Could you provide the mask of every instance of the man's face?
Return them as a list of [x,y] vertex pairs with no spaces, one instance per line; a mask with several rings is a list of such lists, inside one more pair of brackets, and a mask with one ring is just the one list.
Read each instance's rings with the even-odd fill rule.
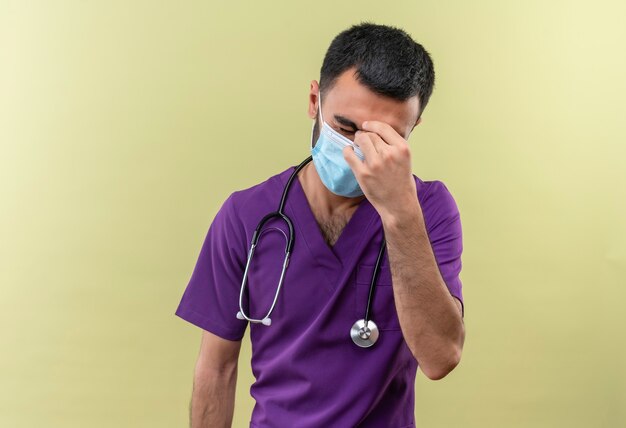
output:
[[[356,131],[360,129],[363,121],[370,120],[375,120],[387,123],[401,136],[406,139],[413,128],[422,121],[417,119],[419,104],[418,97],[414,96],[405,101],[398,101],[375,93],[356,80],[354,76],[354,69],[349,69],[339,76],[331,90],[321,97],[322,117],[333,129],[352,140]],[[319,104],[319,87],[317,81],[312,81],[309,110],[309,117],[316,119],[313,131],[313,145],[317,143],[321,121],[318,114]]]

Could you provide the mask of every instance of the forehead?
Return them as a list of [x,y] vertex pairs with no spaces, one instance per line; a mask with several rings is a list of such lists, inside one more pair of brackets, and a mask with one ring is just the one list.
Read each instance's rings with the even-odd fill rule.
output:
[[[333,114],[341,115],[353,121],[360,128],[363,121],[374,120],[386,122],[402,135],[406,135],[411,130],[417,118],[419,103],[417,96],[412,97],[404,101],[398,101],[374,92],[356,80],[353,69],[349,69],[338,77],[334,85],[326,95],[322,102],[324,109],[329,108]],[[328,120],[332,120],[331,115]]]

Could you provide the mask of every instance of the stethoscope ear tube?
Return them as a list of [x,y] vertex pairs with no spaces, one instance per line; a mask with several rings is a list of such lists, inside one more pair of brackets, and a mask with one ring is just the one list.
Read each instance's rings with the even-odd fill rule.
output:
[[[271,325],[271,321],[270,316],[276,304],[279,293],[284,280],[285,273],[290,257],[294,239],[293,226],[290,219],[281,213],[275,212],[265,216],[254,231],[243,276],[240,292],[239,301],[239,310],[236,316],[238,319],[247,320],[253,323],[261,323],[268,326]],[[267,314],[261,319],[252,318],[246,314],[243,308],[243,296],[247,281],[249,267],[261,234],[260,231],[264,224],[271,219],[276,217],[281,218],[287,222],[289,230],[289,238],[281,229],[277,228],[284,235],[286,240],[285,253],[279,281],[272,304]]]
[[[312,160],[312,156],[309,156],[302,162],[291,175],[283,191],[279,205],[278,210],[264,216],[258,224],[253,233],[241,285],[239,300],[239,310],[236,315],[237,319],[246,320],[253,323],[261,323],[267,326],[271,325],[271,320],[270,316],[276,304],[278,296],[284,280],[286,269],[289,263],[290,256],[294,246],[295,240],[295,236],[293,224],[291,220],[284,212],[284,208],[287,195],[293,181],[297,176],[297,174],[306,164]],[[256,247],[260,238],[262,228],[266,222],[274,218],[281,218],[287,225],[288,231],[288,237],[282,229],[277,229],[284,235],[286,240],[285,253],[278,286],[271,306],[266,316],[261,319],[256,319],[252,318],[246,314],[243,308],[243,300],[244,290],[246,286],[249,268]]]

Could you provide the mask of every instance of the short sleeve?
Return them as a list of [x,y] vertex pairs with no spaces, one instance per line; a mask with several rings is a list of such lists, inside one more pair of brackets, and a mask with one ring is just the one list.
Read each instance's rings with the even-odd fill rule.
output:
[[429,203],[432,207],[432,211],[429,211],[429,218],[427,222],[427,228],[430,241],[440,272],[445,283],[452,296],[456,297],[462,303],[462,314],[464,318],[464,305],[462,291],[462,283],[459,275],[462,268],[461,258],[463,249],[462,228],[460,214],[455,200],[443,182],[439,181],[434,181],[428,195]]
[[237,215],[233,193],[223,203],[211,224],[205,238],[192,274],[176,310],[175,315],[203,329],[229,340],[242,340],[248,323],[235,317],[239,309],[239,295],[247,254],[243,229]]

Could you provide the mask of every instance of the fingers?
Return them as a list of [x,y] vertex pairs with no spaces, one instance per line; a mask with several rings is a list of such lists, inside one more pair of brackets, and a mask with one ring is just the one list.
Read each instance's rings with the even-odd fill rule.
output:
[[396,132],[396,130],[387,123],[379,121],[370,120],[362,123],[362,128],[366,131],[373,132],[379,135],[387,144],[391,145],[406,144],[406,142],[403,137]]
[[357,131],[355,135],[354,144],[360,148],[364,155],[366,163],[370,163],[379,156],[389,147],[384,140],[378,135],[372,132]]

